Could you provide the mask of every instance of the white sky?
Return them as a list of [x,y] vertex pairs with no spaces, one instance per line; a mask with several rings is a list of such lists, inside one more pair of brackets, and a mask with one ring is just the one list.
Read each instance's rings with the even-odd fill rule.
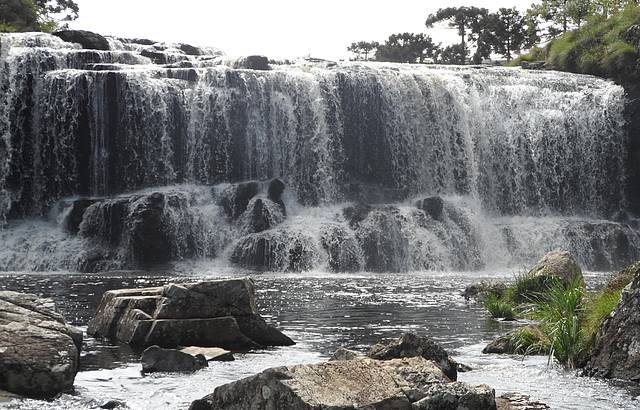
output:
[[398,32],[426,32],[438,42],[448,44],[456,41],[457,36],[455,30],[442,28],[426,29],[424,23],[427,15],[442,7],[457,6],[478,6],[494,10],[500,7],[516,7],[524,11],[533,0],[317,0],[312,2],[303,0],[230,0],[225,1],[209,0],[76,0],[80,8],[80,18],[71,24],[72,28],[89,30],[108,35],[147,38],[158,41],[183,42],[196,45],[217,47],[229,55],[263,54],[271,58],[291,58],[310,55],[318,58],[336,59],[349,57],[346,48],[351,42],[362,40],[384,41],[389,35]]

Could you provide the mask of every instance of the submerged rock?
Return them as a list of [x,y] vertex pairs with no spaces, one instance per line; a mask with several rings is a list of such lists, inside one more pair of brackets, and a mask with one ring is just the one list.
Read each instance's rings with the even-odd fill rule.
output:
[[231,410],[260,409],[296,410],[328,408],[337,409],[412,409],[411,403],[423,398],[431,385],[449,382],[445,375],[431,362],[420,357],[381,361],[369,359],[327,362],[323,363],[271,368],[251,377],[217,387],[213,393],[191,403],[190,410],[219,409]]
[[487,385],[471,386],[465,383],[459,382],[454,382],[443,384],[434,384],[424,393],[428,396],[412,404],[412,409],[439,410],[461,410],[465,409],[482,410],[496,410],[495,391]]
[[550,406],[538,401],[531,399],[529,396],[518,393],[505,393],[496,399],[497,410],[543,410],[550,409]]
[[448,355],[447,351],[430,338],[410,333],[404,333],[398,339],[385,343],[380,343],[372,346],[367,355],[370,358],[381,360],[410,357],[421,357],[433,361],[443,372],[448,378],[454,381],[457,380],[457,363]]
[[164,349],[155,345],[144,350],[141,359],[143,373],[162,372],[194,372],[208,366],[206,357],[201,354],[193,355],[180,350],[170,349]]
[[408,270],[410,262],[409,255],[409,242],[402,229],[402,220],[397,208],[391,207],[371,209],[364,219],[357,223],[356,236],[364,253],[365,269],[374,272],[404,272]]
[[[544,341],[547,338],[538,325],[529,325],[512,331],[505,335],[498,337],[487,345],[482,351],[482,353],[489,354],[547,354]],[[514,337],[525,332],[527,337],[522,338],[522,343],[514,342]]]
[[162,347],[193,346],[220,347],[232,350],[243,350],[254,349],[266,346],[278,346],[295,344],[292,340],[265,322],[257,312],[254,285],[249,279],[211,281],[181,285],[171,284],[162,287],[114,290],[105,293],[94,317],[89,323],[88,332],[92,336],[109,338],[138,346],[158,345]]
[[529,271],[528,275],[535,277],[538,276],[548,276],[557,278],[561,280],[566,284],[570,283],[574,278],[582,278],[582,271],[579,265],[573,256],[569,252],[560,250],[556,250],[549,252]]
[[347,228],[336,224],[326,224],[321,231],[321,244],[327,253],[329,258],[328,263],[330,269],[335,272],[353,272],[362,270],[364,264],[364,260],[360,246],[353,232]]
[[203,347],[191,346],[180,349],[181,352],[187,353],[191,355],[200,355],[204,356],[207,361],[234,361],[235,359],[233,355],[230,351],[223,349],[215,347]]
[[492,294],[500,298],[504,293],[506,291],[507,287],[505,283],[501,281],[486,281],[484,280],[479,282],[474,283],[466,287],[462,294],[466,300],[472,299],[476,299],[482,301],[488,296]]
[[109,43],[106,38],[99,34],[83,30],[61,30],[51,33],[55,36],[58,37],[64,41],[79,44],[85,49],[101,50],[105,51],[110,50]]
[[242,238],[236,243],[231,256],[231,261],[244,267],[254,269],[276,271],[304,271],[312,269],[319,251],[313,237],[308,233],[297,228],[283,227],[278,228],[248,235]]
[[39,298],[35,295],[6,291],[1,291],[0,296],[0,389],[25,396],[47,398],[72,389],[75,377],[79,367],[80,351],[82,347],[82,332],[66,324],[61,315],[56,312],[53,301]]
[[640,270],[636,270],[633,280],[622,292],[620,300],[614,311],[603,322],[596,336],[590,359],[585,368],[585,374],[598,377],[622,379],[640,382],[640,355],[638,345],[640,338]]
[[333,354],[329,359],[329,361],[340,361],[353,360],[360,359],[366,357],[359,353],[342,347],[339,347]]

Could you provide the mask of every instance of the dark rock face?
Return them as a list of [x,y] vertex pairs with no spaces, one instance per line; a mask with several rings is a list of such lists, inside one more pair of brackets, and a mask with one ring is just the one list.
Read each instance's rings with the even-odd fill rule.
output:
[[592,376],[630,380],[636,382],[640,381],[640,354],[637,346],[640,339],[640,273],[636,272],[633,281],[623,290],[619,304],[609,317],[605,319],[598,333],[588,362],[585,369],[585,373]]
[[236,184],[230,186],[222,192],[220,202],[227,216],[233,219],[237,219],[242,213],[244,213],[251,199],[259,193],[259,186],[258,182],[253,181],[244,183]]
[[406,272],[409,268],[409,242],[402,229],[402,219],[396,207],[386,207],[371,210],[363,221],[359,222],[356,235],[363,251],[365,260],[365,269],[374,272]]
[[141,359],[143,373],[162,372],[194,372],[208,366],[206,358],[202,354],[193,355],[174,349],[164,349],[155,345],[144,350]]
[[270,69],[269,65],[269,61],[267,57],[258,55],[250,55],[242,58],[235,62],[234,68],[239,69],[243,69],[260,70],[265,71]]
[[61,315],[55,311],[53,301],[46,299],[41,299],[34,295],[3,291],[0,294],[0,389],[26,396],[47,398],[72,389],[75,376],[79,367],[79,360],[82,343],[82,332],[67,325]]
[[218,387],[213,393],[192,403],[190,410],[211,409],[239,410],[250,409],[308,410],[324,408],[341,409],[382,409],[411,410],[413,402],[424,398],[429,386],[448,382],[448,380],[434,364],[419,357],[382,361],[364,359],[272,368],[250,377]]
[[262,270],[283,271],[303,271],[312,269],[318,250],[312,236],[300,230],[290,230],[282,228],[277,228],[246,236],[239,240],[235,247],[231,256],[231,261],[244,267]]
[[444,202],[442,198],[435,196],[436,197],[429,197],[421,200],[417,202],[416,206],[422,210],[434,220],[441,220],[444,207]]
[[70,208],[64,220],[64,226],[67,231],[71,233],[76,234],[79,232],[83,217],[84,213],[89,206],[93,205],[97,201],[93,199],[81,198],[82,199],[75,200],[70,204]]
[[327,225],[322,229],[321,242],[322,246],[328,254],[329,258],[328,264],[330,269],[335,272],[351,272],[360,271],[364,264],[363,256],[358,242],[353,232],[343,226],[337,225]]
[[95,317],[89,324],[88,333],[94,336],[113,339],[138,346],[158,345],[162,347],[172,348],[178,346],[220,347],[232,350],[248,350],[267,346],[290,345],[294,342],[274,328],[268,325],[257,313],[253,282],[247,279],[240,280],[216,281],[177,285],[172,284],[157,288],[125,289],[110,291],[104,295]]
[[380,343],[373,346],[369,351],[367,355],[371,358],[381,360],[386,360],[398,358],[415,357],[422,357],[435,363],[443,372],[447,377],[453,381],[457,380],[457,364],[454,360],[450,358],[446,350],[429,338],[409,333],[405,333],[400,338],[385,344]]
[[101,50],[105,51],[110,49],[109,43],[104,37],[99,34],[88,31],[80,30],[63,30],[52,33],[53,35],[58,37],[67,42],[78,43],[85,49]]
[[199,56],[203,54],[202,50],[200,48],[187,44],[182,43],[178,45],[178,46],[181,51],[188,55],[197,56]]
[[242,227],[244,232],[251,233],[261,232],[272,228],[282,222],[286,218],[282,211],[285,205],[281,206],[270,200],[265,198],[255,198],[250,201],[245,212],[240,217]]

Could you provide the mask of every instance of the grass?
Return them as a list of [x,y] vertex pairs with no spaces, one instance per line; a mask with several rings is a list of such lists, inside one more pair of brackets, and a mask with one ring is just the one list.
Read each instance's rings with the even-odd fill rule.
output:
[[488,295],[484,305],[492,317],[511,320],[521,317],[536,320],[539,326],[526,326],[513,333],[509,338],[515,353],[524,355],[535,354],[547,354],[568,368],[575,369],[584,365],[600,328],[603,322],[618,305],[622,291],[640,271],[640,262],[637,263],[613,275],[604,288],[597,292],[586,292],[582,276],[576,276],[570,283],[564,283],[559,279],[546,275],[521,274],[516,276],[515,281],[507,288],[502,297],[492,294]]
[[515,314],[512,304],[505,300],[492,293],[487,296],[487,297],[484,303],[485,307],[490,314],[494,318],[502,318],[509,321],[514,320],[516,315]]
[[632,26],[640,23],[640,7],[631,3],[625,9],[605,19],[600,15],[593,16],[580,28],[566,33],[554,39],[544,48],[537,47],[513,62],[518,65],[521,61],[534,61],[545,60],[548,66],[557,70],[602,76],[620,80],[625,79],[634,79],[638,75],[635,71],[636,62],[640,56],[632,43],[639,39],[629,38],[628,30]]

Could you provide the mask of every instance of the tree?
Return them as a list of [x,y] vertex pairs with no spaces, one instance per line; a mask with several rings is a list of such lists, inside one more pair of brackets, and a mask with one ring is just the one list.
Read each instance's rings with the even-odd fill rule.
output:
[[412,33],[398,33],[390,36],[385,43],[378,47],[376,53],[376,60],[381,61],[415,63],[423,63],[428,60],[434,61],[436,51],[439,46],[434,43],[431,37],[421,33],[416,34]]
[[533,4],[528,11],[528,15],[533,18],[539,18],[542,22],[547,24],[547,37],[554,38],[561,34],[565,33],[570,29],[580,26],[593,12],[593,0],[542,0],[540,4]]
[[376,51],[380,45],[378,42],[371,42],[362,41],[358,42],[354,42],[346,49],[356,55],[355,59],[360,60],[369,61],[369,55]]
[[507,61],[511,61],[513,52],[519,52],[527,42],[527,28],[525,18],[515,8],[500,8],[497,13],[492,14],[487,20],[488,25],[487,28],[491,34],[488,40],[491,45],[494,52],[503,56]]
[[469,41],[476,42],[479,33],[477,29],[482,26],[481,22],[488,14],[488,10],[484,8],[470,7],[451,7],[440,9],[434,14],[429,15],[425,23],[427,28],[431,28],[435,23],[448,21],[450,28],[456,28],[461,39],[460,44],[461,47],[456,49],[456,54],[464,51],[465,61],[468,54],[466,42]]
[[78,17],[79,9],[78,5],[72,0],[0,0],[0,31],[17,31],[21,32],[28,31],[51,31],[58,27],[60,21],[71,21]]
[[448,64],[461,65],[466,64],[468,55],[468,50],[464,45],[460,44],[454,44],[449,46],[448,46],[440,51],[438,57],[438,63],[443,64]]

